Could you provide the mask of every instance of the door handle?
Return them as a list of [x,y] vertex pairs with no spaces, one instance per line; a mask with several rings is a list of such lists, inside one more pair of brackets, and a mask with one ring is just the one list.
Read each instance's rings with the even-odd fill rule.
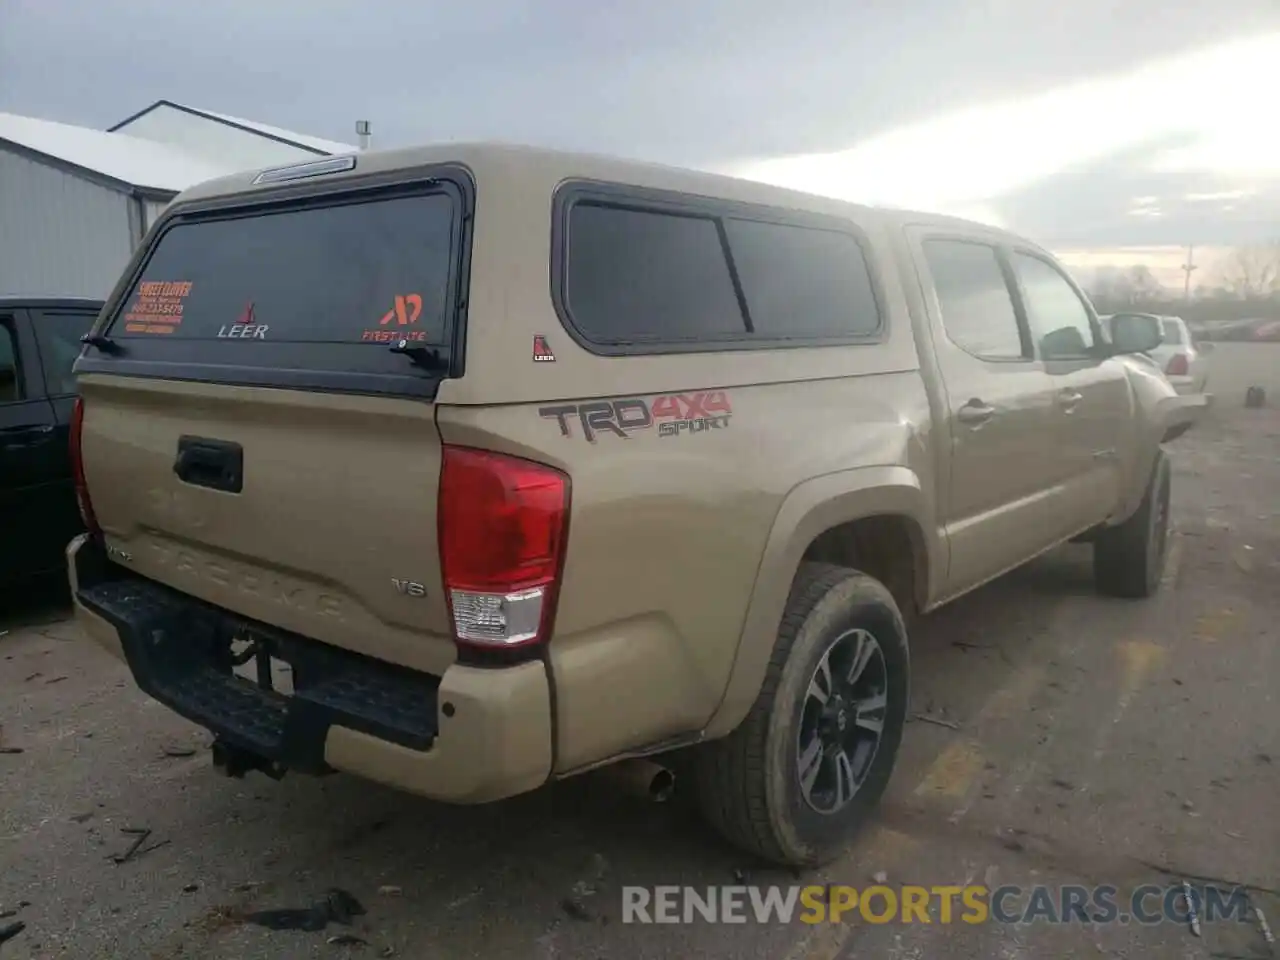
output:
[[1073,412],[1075,408],[1083,398],[1082,394],[1074,390],[1068,389],[1060,392],[1058,396],[1058,401],[1064,412],[1069,414]]
[[243,489],[243,451],[239,443],[183,435],[179,438],[178,453],[172,469],[179,479],[189,484],[232,493],[241,493]]
[[978,426],[988,421],[995,414],[995,408],[986,404],[975,397],[960,408],[957,412],[956,416],[959,421],[968,425]]
[[28,434],[34,436],[40,436],[52,434],[55,428],[51,425],[32,425],[30,426],[21,426],[0,428],[0,433],[9,434]]

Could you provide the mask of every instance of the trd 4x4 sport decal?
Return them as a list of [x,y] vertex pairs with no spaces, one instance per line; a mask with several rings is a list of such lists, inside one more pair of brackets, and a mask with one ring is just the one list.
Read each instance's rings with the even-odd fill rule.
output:
[[636,397],[543,407],[539,409],[540,417],[557,420],[563,437],[573,436],[572,423],[575,419],[580,423],[582,436],[593,444],[601,433],[609,433],[630,440],[633,433],[657,427],[658,437],[672,437],[727,428],[732,415],[731,404],[725,391],[714,390],[689,393],[667,394],[648,399]]

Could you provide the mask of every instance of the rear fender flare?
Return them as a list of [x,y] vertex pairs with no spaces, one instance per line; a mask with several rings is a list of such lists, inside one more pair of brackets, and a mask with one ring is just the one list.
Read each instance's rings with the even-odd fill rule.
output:
[[797,485],[785,498],[777,514],[765,546],[724,694],[703,733],[708,740],[730,733],[747,714],[763,683],[791,586],[806,549],[825,530],[854,520],[881,515],[902,515],[915,522],[922,536],[927,566],[924,583],[916,585],[922,601],[937,594],[937,580],[945,571],[943,547],[938,538],[931,501],[914,472],[903,466],[881,466],[843,471],[814,478]]

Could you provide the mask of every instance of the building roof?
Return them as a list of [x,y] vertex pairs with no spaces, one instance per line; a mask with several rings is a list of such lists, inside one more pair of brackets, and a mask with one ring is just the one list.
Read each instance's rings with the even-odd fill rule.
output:
[[166,107],[286,144],[321,155],[341,154],[354,152],[358,149],[355,145],[319,138],[221,113],[206,110],[162,99],[139,111],[109,128],[109,132],[116,132],[158,108]]
[[227,174],[230,170],[172,147],[121,134],[0,112],[0,145],[7,143],[109,181],[121,187],[171,195],[199,182]]

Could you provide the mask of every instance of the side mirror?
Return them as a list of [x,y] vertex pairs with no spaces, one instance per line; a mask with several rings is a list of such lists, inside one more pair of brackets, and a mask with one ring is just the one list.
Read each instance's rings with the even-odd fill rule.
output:
[[1144,353],[1159,347],[1163,340],[1163,333],[1159,319],[1153,316],[1142,314],[1116,314],[1111,317],[1110,322],[1112,336],[1113,350],[1116,354],[1135,353]]

